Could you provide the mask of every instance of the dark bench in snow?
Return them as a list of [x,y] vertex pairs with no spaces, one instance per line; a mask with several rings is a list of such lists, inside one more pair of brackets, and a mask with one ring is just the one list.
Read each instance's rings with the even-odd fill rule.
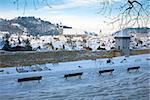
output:
[[70,74],[66,74],[65,73],[64,78],[68,79],[66,78],[70,77],[79,76],[80,79],[81,77],[83,73],[84,72],[79,72],[81,73],[74,73]]
[[42,77],[43,76],[33,76],[35,77],[30,77],[22,78],[18,79],[18,83],[19,82],[29,81],[38,80],[38,83],[40,79],[41,81]]
[[129,72],[132,70],[139,71],[140,66],[136,66],[138,67],[131,67],[126,70]]
[[99,72],[100,76],[102,73],[106,73],[110,72],[111,75],[112,73],[114,70],[115,69],[107,69],[105,70],[100,70]]
[[4,70],[0,70],[0,72],[4,72]]

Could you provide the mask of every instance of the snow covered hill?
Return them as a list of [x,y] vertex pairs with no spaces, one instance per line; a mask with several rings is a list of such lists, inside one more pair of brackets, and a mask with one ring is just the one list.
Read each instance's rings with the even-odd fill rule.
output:
[[56,25],[51,23],[51,22],[41,20],[40,18],[30,17],[18,17],[16,18],[11,20],[7,20],[1,19],[0,24],[0,31],[6,31],[12,34],[19,34],[28,33],[30,35],[35,35],[33,36],[42,35],[57,35],[59,34],[59,30],[58,32]]
[[[35,66],[44,70],[33,72],[17,73],[15,68],[0,68],[1,72],[0,73],[0,96],[1,100],[30,100],[28,99],[37,100],[111,100],[123,100],[149,100],[150,98],[150,83],[149,85],[150,79],[150,54],[145,54],[143,55],[139,55],[127,57],[121,56],[123,57],[116,57],[111,60],[114,63],[107,63],[108,59],[86,60],[81,61],[69,62],[53,64],[49,64],[35,65],[23,67],[21,67],[25,69],[32,70],[29,68],[35,67]],[[16,79],[25,77],[34,76],[39,76],[39,75],[43,77],[43,78],[40,83],[36,81],[23,82],[22,84],[18,83]],[[78,79],[77,77],[69,78],[67,80],[64,78],[64,74],[72,73],[76,73],[74,72],[83,72],[82,79]],[[105,74],[103,75],[99,75],[98,71],[100,70],[107,69],[111,69],[109,68],[114,69],[113,75],[109,75]],[[132,73],[127,72],[127,68],[131,67],[135,67],[136,66],[140,66],[139,72],[130,72]],[[46,67],[52,70],[47,70],[45,69]]]

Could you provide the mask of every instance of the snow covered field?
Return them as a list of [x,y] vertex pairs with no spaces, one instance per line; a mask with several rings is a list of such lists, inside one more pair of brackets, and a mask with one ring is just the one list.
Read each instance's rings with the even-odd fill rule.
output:
[[[37,65],[39,67],[43,69],[48,68],[52,70],[45,70],[35,72],[17,73],[15,67],[11,68],[0,68],[0,70],[4,70],[4,72],[0,72],[0,96],[1,100],[149,100],[150,98],[150,54],[145,54],[143,55],[139,55],[127,57],[121,56],[123,57],[116,57],[112,59],[112,63],[105,63],[107,62],[105,61],[109,59],[86,60],[70,62],[67,62],[55,64],[47,64]],[[19,78],[28,77],[31,76],[41,76],[43,77],[39,84],[37,81],[32,81],[24,82],[21,84],[17,82],[18,77]],[[82,79],[80,79],[77,77],[71,77],[66,80],[64,77],[64,74],[72,73],[76,73],[74,72],[83,72]],[[114,71],[112,75],[102,74],[104,75],[99,75],[99,70],[106,69],[112,69],[113,67]],[[139,72],[130,72],[132,73],[127,72],[127,68],[131,67],[135,67],[136,66],[140,66]],[[123,59],[127,59],[125,60],[123,62]],[[27,68],[29,68],[28,65]],[[80,67],[77,66],[82,66]]]

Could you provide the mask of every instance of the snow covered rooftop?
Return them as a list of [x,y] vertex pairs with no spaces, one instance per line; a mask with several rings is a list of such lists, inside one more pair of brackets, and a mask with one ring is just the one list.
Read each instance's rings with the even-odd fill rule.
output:
[[130,38],[130,36],[126,30],[124,30],[116,32],[115,37],[122,37],[120,38],[124,37],[126,38],[126,37]]

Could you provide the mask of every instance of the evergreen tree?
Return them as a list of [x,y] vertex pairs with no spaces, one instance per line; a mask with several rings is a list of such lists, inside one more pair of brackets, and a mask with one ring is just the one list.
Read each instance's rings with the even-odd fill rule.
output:
[[32,50],[32,47],[28,38],[25,42],[26,43],[25,48],[26,46],[27,50]]
[[10,35],[8,34],[7,33],[4,37],[4,47],[1,49],[5,50],[9,50],[11,47],[10,43],[9,45],[9,41]]

